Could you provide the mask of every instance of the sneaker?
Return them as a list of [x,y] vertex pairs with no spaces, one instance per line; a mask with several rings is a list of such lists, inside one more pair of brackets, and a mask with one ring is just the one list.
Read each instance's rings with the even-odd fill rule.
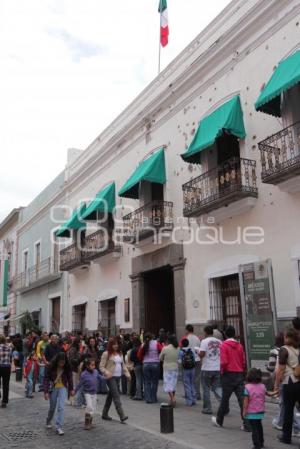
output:
[[273,427],[273,428],[277,430],[282,431],[283,428],[281,428],[283,427],[277,424],[275,424],[271,426]]
[[59,436],[60,436],[64,435],[64,431],[60,428],[59,427],[56,431]]
[[51,423],[47,424],[49,423],[46,423],[46,428],[48,429],[52,429],[52,427]]
[[218,425],[217,418],[213,416],[211,419],[212,423],[215,427],[221,428],[222,427],[219,423]]
[[202,414],[212,415],[212,411],[206,410],[202,410]]
[[126,421],[127,419],[128,421],[128,416],[122,416],[124,417],[120,418],[120,420],[122,423]]

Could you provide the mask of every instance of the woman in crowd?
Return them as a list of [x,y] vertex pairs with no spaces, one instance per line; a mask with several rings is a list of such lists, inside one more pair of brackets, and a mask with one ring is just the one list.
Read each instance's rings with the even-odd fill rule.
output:
[[58,353],[47,367],[44,382],[44,395],[46,400],[50,400],[50,406],[46,423],[47,428],[52,428],[51,423],[57,407],[56,432],[60,435],[64,435],[64,432],[62,428],[64,423],[64,410],[65,402],[68,396],[68,392],[72,396],[74,396],[72,375],[72,371],[67,357],[65,353]]
[[129,418],[125,414],[121,403],[119,390],[120,386],[120,380],[123,374],[130,380],[130,374],[124,362],[122,351],[118,338],[110,338],[107,349],[102,355],[100,365],[100,371],[103,373],[107,380],[108,389],[109,389],[102,414],[102,419],[110,421],[112,418],[108,415],[112,402],[113,401],[121,422],[125,421]]
[[91,358],[96,361],[96,366],[98,366],[100,361],[99,351],[97,347],[96,339],[93,337],[89,337],[86,348],[85,347],[84,354],[84,358]]
[[167,339],[166,346],[164,346],[160,355],[160,360],[163,364],[163,373],[164,387],[164,391],[169,394],[170,399],[170,403],[174,408],[176,405],[176,398],[175,398],[178,376],[178,362],[179,354],[178,343],[175,335],[169,335]]
[[[69,360],[72,372],[73,386],[75,390],[79,382],[80,376],[80,365],[82,361],[82,355],[80,352],[80,338],[76,337],[73,341],[69,350],[68,355]],[[79,390],[74,399],[72,397],[71,402],[71,404],[76,406],[79,407],[83,404],[83,395],[81,391]]]
[[143,397],[143,365],[138,356],[138,353],[142,343],[141,342],[140,338],[136,336],[136,337],[133,338],[133,347],[130,353],[130,359],[132,363],[133,361],[134,367],[134,371],[136,382],[136,388],[135,395],[133,399],[134,400],[142,401]]
[[291,443],[294,409],[296,402],[300,400],[300,379],[294,375],[294,370],[299,363],[299,334],[295,329],[291,328],[284,333],[284,341],[285,345],[279,350],[279,363],[276,372],[274,391],[279,392],[280,385],[282,384],[282,390],[284,407],[283,420],[283,432],[279,439],[282,443],[289,444]]
[[140,348],[138,356],[143,362],[144,389],[145,400],[148,404],[157,402],[157,394],[160,372],[160,361],[159,356],[162,349],[162,345],[157,341],[151,333],[147,333],[144,338],[145,342]]
[[[272,389],[274,386],[276,372],[275,371],[278,364],[278,360],[280,349],[284,344],[284,335],[281,331],[275,338],[275,343],[274,348],[271,349],[268,363],[267,370],[271,373],[272,377]],[[284,404],[282,391],[283,387],[282,383],[279,388],[279,410],[276,416],[272,422],[273,427],[278,430],[282,430],[284,413]],[[293,435],[300,435],[300,419],[296,415],[296,410],[294,411],[293,426]]]
[[9,387],[11,371],[12,351],[10,345],[6,342],[6,338],[2,335],[0,335],[0,385],[2,385],[2,408],[6,408],[9,398]]

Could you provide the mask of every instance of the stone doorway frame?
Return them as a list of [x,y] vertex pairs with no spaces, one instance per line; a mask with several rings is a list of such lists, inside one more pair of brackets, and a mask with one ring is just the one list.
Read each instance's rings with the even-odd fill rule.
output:
[[130,276],[132,284],[132,310],[133,328],[137,333],[141,329],[145,329],[145,306],[144,283],[143,273],[168,266],[172,268],[173,272],[174,282],[175,319],[176,333],[178,337],[184,335],[186,311],[185,292],[185,280],[184,271],[186,259],[184,258],[183,245],[179,244],[171,244],[152,252],[143,254],[132,259],[132,273]]

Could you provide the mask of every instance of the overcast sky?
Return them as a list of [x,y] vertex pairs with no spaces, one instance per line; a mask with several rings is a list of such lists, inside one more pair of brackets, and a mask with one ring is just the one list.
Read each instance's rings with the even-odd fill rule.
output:
[[[158,42],[159,25],[158,0],[0,0],[0,52],[1,56],[0,85],[0,146],[1,150],[0,175],[0,222],[15,207],[28,204],[65,166],[67,147],[85,149],[97,136],[135,97],[157,74]],[[170,35],[170,43],[162,52],[162,69],[228,4],[230,0],[168,0]]]

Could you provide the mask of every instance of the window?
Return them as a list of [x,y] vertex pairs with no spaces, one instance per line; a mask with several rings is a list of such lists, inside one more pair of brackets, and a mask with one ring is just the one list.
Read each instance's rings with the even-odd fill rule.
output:
[[124,320],[125,322],[129,322],[130,320],[130,300],[131,299],[128,298],[124,299]]
[[40,311],[33,311],[31,314],[32,320],[35,326],[38,328],[40,327]]
[[76,332],[83,332],[85,328],[86,307],[86,304],[81,304],[83,305],[78,305],[73,307],[72,316],[72,330]]
[[52,236],[53,248],[53,256],[52,267],[54,272],[57,272],[58,270],[59,252],[59,243],[54,232]]
[[27,250],[23,252],[23,271],[26,272],[27,272],[28,268],[28,252]]
[[35,264],[37,269],[39,268],[41,260],[41,243],[39,242],[35,244]]

